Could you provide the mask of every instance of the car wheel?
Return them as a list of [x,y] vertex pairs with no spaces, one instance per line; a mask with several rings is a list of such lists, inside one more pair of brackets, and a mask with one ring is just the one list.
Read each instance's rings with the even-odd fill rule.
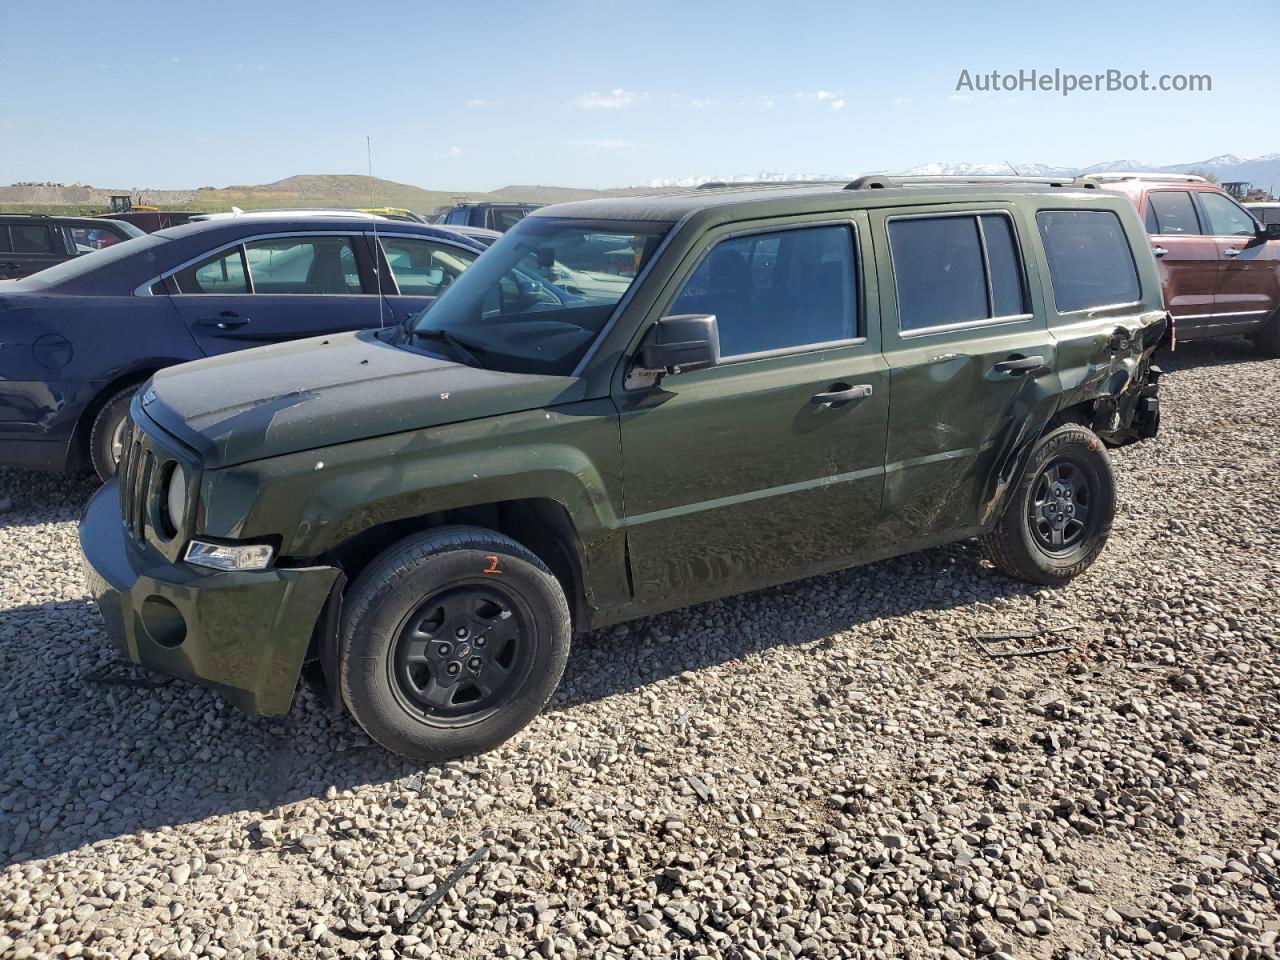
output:
[[511,538],[478,527],[445,527],[408,538],[385,551],[362,572],[347,595],[341,628],[339,676],[342,697],[352,715],[370,736],[391,751],[416,761],[438,761],[491,750],[527,725],[541,711],[559,683],[568,653],[571,629],[568,604],[557,579],[535,555]]
[[1037,584],[1059,585],[1082,573],[1092,564],[1104,547],[1114,519],[1116,497],[1114,475],[1104,443],[1090,430],[1077,424],[1065,424],[1047,433],[1036,443],[1022,478],[1011,497],[1002,520],[981,540],[986,556],[1000,571]]
[[1280,358],[1280,309],[1268,321],[1266,325],[1254,335],[1253,340],[1256,349],[1267,357]]
[[106,402],[95,417],[90,433],[89,448],[91,462],[100,479],[105,482],[114,475],[123,451],[124,437],[127,431],[130,402],[138,388],[136,384],[116,393]]

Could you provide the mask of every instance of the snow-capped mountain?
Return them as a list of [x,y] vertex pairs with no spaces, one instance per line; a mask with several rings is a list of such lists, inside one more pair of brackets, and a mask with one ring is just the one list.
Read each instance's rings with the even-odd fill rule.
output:
[[1199,162],[1164,165],[1132,159],[1107,160],[1081,167],[1028,162],[949,163],[933,162],[893,171],[883,169],[829,173],[796,173],[765,172],[724,176],[707,175],[650,180],[649,187],[694,187],[707,182],[791,182],[807,180],[832,180],[851,179],[866,173],[884,173],[923,176],[961,176],[1010,175],[1015,171],[1022,176],[1068,176],[1104,172],[1156,172],[1179,173],[1196,172],[1213,174],[1220,181],[1246,181],[1275,195],[1280,189],[1280,152],[1251,158],[1242,158],[1233,154],[1222,154]]

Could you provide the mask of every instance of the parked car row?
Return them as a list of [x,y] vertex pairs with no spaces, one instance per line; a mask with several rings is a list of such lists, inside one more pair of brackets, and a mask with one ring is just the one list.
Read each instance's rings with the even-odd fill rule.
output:
[[1263,350],[1280,355],[1280,231],[1198,177],[1106,173],[1086,178],[862,178],[849,184],[714,188],[667,196],[589,201],[531,210],[503,234],[463,223],[433,227],[361,211],[232,212],[116,245],[0,287],[0,461],[64,469],[89,460],[109,482],[87,509],[81,532],[92,587],[115,644],[136,663],[213,686],[246,711],[287,711],[303,660],[318,659],[334,695],[378,742],[409,757],[434,759],[487,749],[528,723],[557,686],[571,635],[673,607],[976,535],[999,570],[1041,584],[1058,584],[1088,569],[1108,539],[1116,492],[1106,448],[1154,437],[1160,424],[1156,348],[1172,339],[1246,332]]
[[[1106,544],[1117,497],[1107,447],[1152,438],[1159,428],[1159,372],[1152,359],[1170,328],[1158,265],[1138,210],[1127,198],[1078,182],[928,183],[866,177],[847,185],[715,190],[565,204],[531,212],[463,270],[471,241],[342,221],[216,220],[102,252],[93,271],[56,268],[54,279],[4,295],[0,324],[24,309],[19,329],[53,330],[55,316],[125,331],[144,310],[167,336],[213,356],[157,371],[131,399],[118,474],[90,502],[80,529],[89,581],[114,644],[136,663],[212,686],[244,710],[265,715],[288,711],[304,660],[317,659],[335,697],[379,743],[410,758],[437,759],[485,750],[511,736],[540,711],[560,680],[572,634],[746,590],[976,535],[999,570],[1039,584],[1060,584],[1088,569]],[[281,306],[280,300],[315,295],[341,302],[349,333],[328,330],[322,305]],[[324,333],[288,343],[258,327],[269,306],[296,320],[287,334]],[[67,305],[97,285],[94,270],[112,277],[114,293]],[[418,315],[408,287],[436,300]],[[379,271],[395,288],[376,297]],[[42,326],[40,292],[53,290]]]

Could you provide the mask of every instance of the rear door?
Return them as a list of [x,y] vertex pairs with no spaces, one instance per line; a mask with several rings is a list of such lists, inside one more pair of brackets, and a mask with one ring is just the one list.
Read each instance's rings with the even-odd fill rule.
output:
[[378,231],[378,241],[385,259],[383,293],[389,311],[388,320],[402,322],[422,312],[463,273],[480,254],[462,245],[410,235],[396,235]]
[[1201,190],[1197,195],[1204,218],[1214,239],[1221,262],[1215,299],[1215,325],[1231,329],[1239,325],[1260,324],[1280,306],[1280,243],[1265,241],[1259,234],[1259,226],[1253,216],[1224,194]]
[[37,221],[0,223],[0,279],[12,279],[26,276],[68,259],[60,233],[54,230],[48,223]]
[[218,251],[171,275],[174,304],[205,354],[218,354],[252,346],[378,326],[379,311],[368,250],[360,234],[311,233],[254,238]]
[[889,382],[880,349],[874,273],[867,276],[866,217],[860,213],[822,222],[734,224],[715,230],[685,261],[649,318],[686,313],[715,314],[720,328],[722,363],[712,368],[667,376],[659,385],[618,382],[614,396],[620,412],[625,484],[625,526],[637,600],[668,606],[780,581],[847,564],[870,549],[881,502]]
[[1164,284],[1166,307],[1175,319],[1175,328],[1179,336],[1194,335],[1207,329],[1212,325],[1222,264],[1218,246],[1200,215],[1191,193],[1187,189],[1149,190],[1145,218],[1153,249],[1159,263]]
[[987,524],[1000,469],[1033,424],[1042,423],[1055,398],[1046,378],[1055,367],[1055,346],[1042,311],[1034,309],[1028,270],[1031,225],[1021,221],[1011,204],[948,205],[944,214],[936,208],[898,208],[873,214],[884,321],[884,353],[891,369],[892,393],[889,414],[884,505],[878,540],[903,550],[949,539]]

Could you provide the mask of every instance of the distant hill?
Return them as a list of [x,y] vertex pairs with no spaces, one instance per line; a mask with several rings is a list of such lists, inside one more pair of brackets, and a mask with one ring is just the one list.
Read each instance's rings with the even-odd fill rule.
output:
[[180,190],[159,190],[140,188],[102,188],[79,184],[67,185],[45,183],[0,186],[0,210],[32,212],[85,212],[108,208],[111,194],[129,194],[144,203],[164,208],[209,211],[286,207],[400,207],[426,214],[459,198],[548,203],[648,191],[644,188],[599,190],[540,186],[508,186],[496,191],[433,190],[382,179],[356,174],[340,175],[299,175],[262,185],[238,185]]

